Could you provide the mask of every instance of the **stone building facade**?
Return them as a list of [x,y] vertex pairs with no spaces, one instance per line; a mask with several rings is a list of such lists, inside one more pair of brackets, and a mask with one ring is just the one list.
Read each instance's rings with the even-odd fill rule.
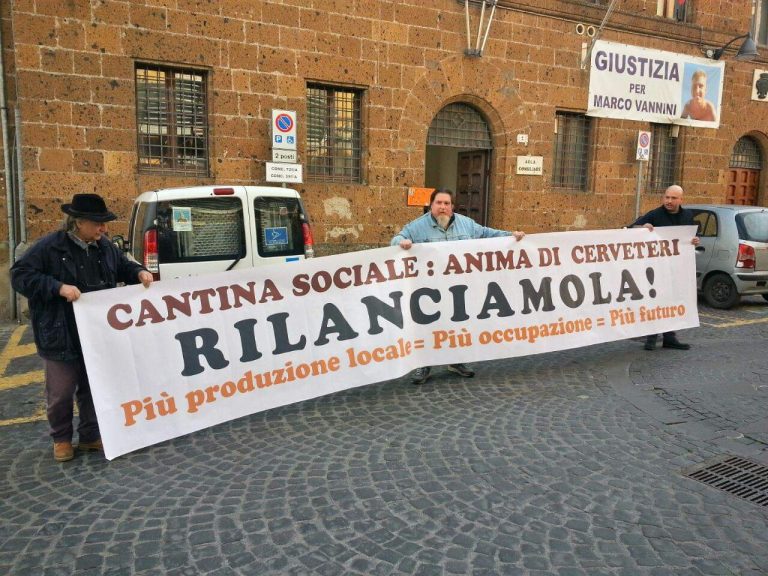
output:
[[[408,205],[408,190],[425,187],[460,188],[460,208],[490,226],[538,232],[623,226],[633,218],[638,188],[642,210],[658,204],[658,194],[670,181],[684,185],[687,201],[740,201],[729,180],[747,177],[748,202],[768,204],[768,101],[750,98],[756,70],[768,69],[768,46],[749,63],[733,59],[738,41],[726,51],[720,128],[655,126],[637,121],[586,117],[590,70],[581,64],[592,38],[701,57],[706,47],[719,47],[750,30],[764,43],[768,2],[757,0],[503,0],[494,2],[441,0],[11,0],[0,5],[7,140],[1,201],[8,217],[1,224],[5,263],[22,237],[31,241],[61,224],[60,204],[77,192],[99,192],[121,216],[111,231],[125,234],[132,201],[143,190],[206,183],[265,184],[265,162],[272,160],[272,110],[296,110],[299,160],[304,168],[304,182],[296,185],[311,215],[319,255],[385,245],[400,226],[420,213],[422,208]],[[652,130],[662,148],[649,164],[635,159],[638,130]],[[542,158],[534,174],[517,172],[519,156]],[[746,165],[748,173],[734,172],[734,159],[748,156]]]

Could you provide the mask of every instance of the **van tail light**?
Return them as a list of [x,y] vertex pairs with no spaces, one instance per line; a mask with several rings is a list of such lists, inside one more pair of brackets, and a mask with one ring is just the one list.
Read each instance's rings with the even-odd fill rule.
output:
[[304,246],[304,253],[306,258],[310,258],[314,257],[314,243],[311,228],[308,222],[303,222],[302,225],[303,240]]
[[143,264],[146,269],[153,274],[154,280],[159,280],[159,261],[158,250],[157,229],[151,228],[144,232],[144,245]]
[[752,246],[745,244],[739,244],[736,266],[738,268],[743,268],[754,269],[756,265],[756,257],[754,248]]

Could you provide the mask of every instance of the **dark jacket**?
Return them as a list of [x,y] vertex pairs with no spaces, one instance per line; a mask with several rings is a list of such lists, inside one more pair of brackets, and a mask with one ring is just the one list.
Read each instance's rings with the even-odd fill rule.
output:
[[654,209],[639,217],[631,226],[640,226],[649,223],[655,227],[659,227],[685,225],[695,225],[696,223],[693,218],[693,213],[681,206],[678,212],[674,214],[668,212],[663,205]]
[[[68,284],[83,288],[79,285],[72,251],[82,249],[74,244],[65,231],[58,231],[45,236],[35,243],[11,268],[11,282],[14,289],[28,298],[31,320],[38,353],[44,358],[55,360],[69,361],[80,358],[82,354],[72,304],[59,295],[61,284]],[[138,284],[138,273],[145,268],[129,259],[122,251],[104,236],[97,243],[106,282],[104,288],[115,288],[117,283]]]

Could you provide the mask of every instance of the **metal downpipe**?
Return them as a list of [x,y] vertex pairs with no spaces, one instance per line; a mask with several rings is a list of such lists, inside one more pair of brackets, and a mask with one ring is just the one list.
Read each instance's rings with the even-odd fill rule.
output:
[[[13,187],[14,177],[12,167],[8,133],[8,117],[5,93],[5,75],[3,53],[2,19],[0,17],[0,128],[2,135],[5,182],[8,235],[8,243],[9,265],[13,265],[15,257],[16,238],[15,234],[16,224],[16,214],[14,207]],[[11,319],[14,320],[18,318],[16,295],[9,282],[9,291],[8,298]]]
[[18,204],[19,242],[18,247],[26,248],[27,237],[26,222],[26,207],[25,192],[23,172],[23,158],[21,134],[22,134],[20,110],[17,105],[14,110],[15,114],[15,133],[17,182]]

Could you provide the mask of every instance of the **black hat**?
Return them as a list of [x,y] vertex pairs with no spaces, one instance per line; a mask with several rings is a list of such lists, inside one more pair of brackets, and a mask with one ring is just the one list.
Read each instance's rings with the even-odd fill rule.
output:
[[82,193],[73,195],[72,202],[61,206],[61,210],[72,217],[85,219],[97,222],[106,222],[115,220],[117,216],[108,210],[104,201],[98,194]]

